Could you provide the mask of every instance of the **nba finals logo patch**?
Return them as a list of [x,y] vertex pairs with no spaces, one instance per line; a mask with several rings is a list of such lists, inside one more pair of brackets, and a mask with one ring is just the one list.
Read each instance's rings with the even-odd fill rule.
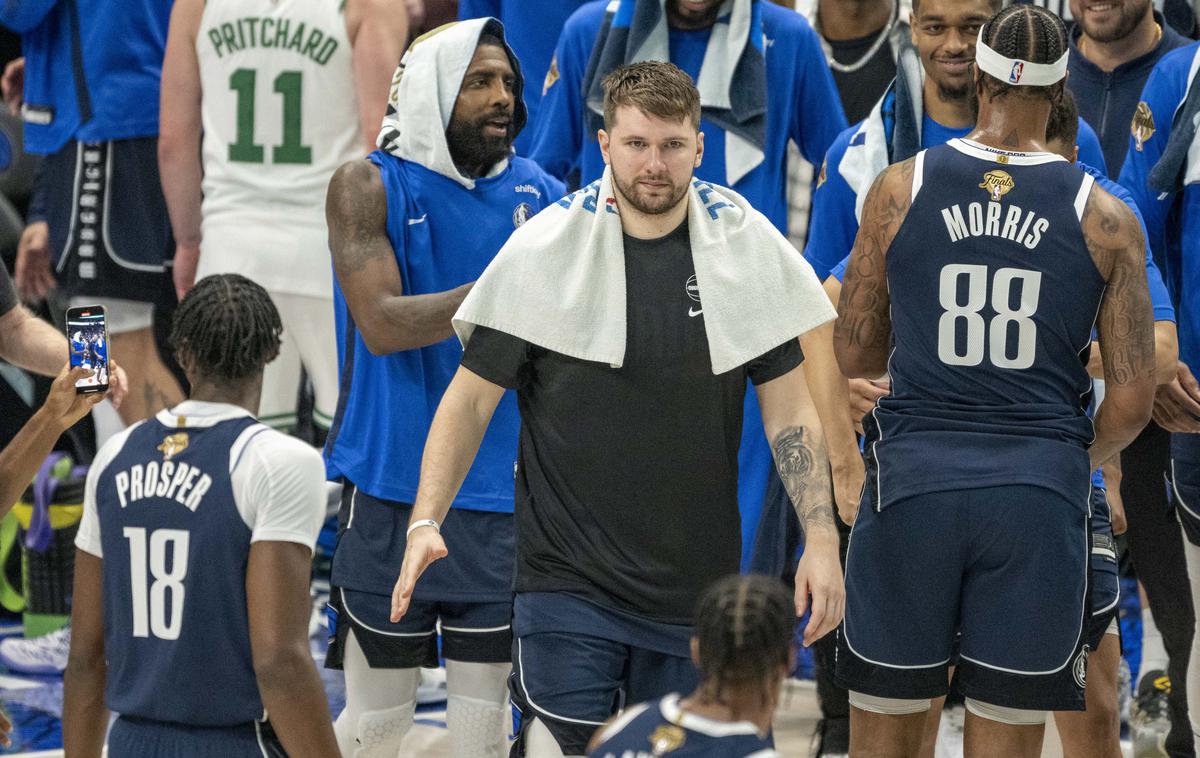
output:
[[1015,186],[1013,179],[1008,173],[1002,170],[997,169],[988,172],[984,174],[982,183],[978,185],[979,188],[987,190],[989,193],[992,201],[998,201]]
[[518,228],[524,224],[534,213],[532,207],[527,203],[522,202],[515,207],[512,217],[514,228]]
[[1135,148],[1138,152],[1143,151],[1143,144],[1152,137],[1156,130],[1153,115],[1146,101],[1140,101],[1137,106],[1131,125],[1131,134],[1135,141]]
[[1013,63],[1009,78],[1009,83],[1014,84],[1019,84],[1023,71],[1023,62],[1017,61]]
[[179,432],[168,435],[162,442],[156,449],[162,453],[165,461],[170,460],[177,454],[185,450],[189,444],[189,438],[187,432]]
[[678,749],[685,743],[686,734],[681,727],[672,724],[659,726],[650,736],[649,740],[651,744],[654,756],[660,756]]

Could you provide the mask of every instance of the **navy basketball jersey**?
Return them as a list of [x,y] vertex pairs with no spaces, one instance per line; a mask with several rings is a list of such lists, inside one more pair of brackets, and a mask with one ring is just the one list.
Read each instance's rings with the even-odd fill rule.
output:
[[129,431],[127,439],[96,481],[96,504],[102,550],[106,656],[108,660],[107,705],[121,715],[199,726],[231,726],[265,718],[252,665],[245,582],[252,533],[237,509],[230,477],[238,462],[230,457],[237,437],[259,422],[247,415],[202,426],[186,426],[186,417],[176,417],[181,426],[167,426],[155,416]]
[[1084,241],[1080,222],[1094,179],[1060,157],[1047,153],[1007,153],[958,138],[920,153],[915,160],[911,206],[885,257],[891,303],[892,351],[889,360],[892,390],[866,419],[867,451],[878,508],[899,499],[928,492],[1016,484],[1047,486],[1087,508],[1089,467],[1086,450],[1094,433],[1085,411],[1092,389],[1086,366],[1092,330],[1105,285]]
[[604,730],[601,744],[588,754],[589,758],[654,758],[660,756],[671,758],[779,758],[769,740],[759,736],[756,726],[748,722],[719,722],[683,711],[679,706],[679,695],[671,694],[656,702],[634,706]]

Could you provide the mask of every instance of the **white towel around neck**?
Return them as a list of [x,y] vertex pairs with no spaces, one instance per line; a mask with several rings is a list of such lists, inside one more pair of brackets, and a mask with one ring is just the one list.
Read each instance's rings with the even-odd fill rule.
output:
[[[453,319],[454,328],[465,348],[476,325],[493,328],[566,356],[622,367],[626,350],[627,316],[623,235],[609,168],[601,179],[546,208],[515,231],[469,293]],[[834,318],[837,314],[809,265],[762,214],[733,190],[695,180],[689,189],[688,231],[714,375],[736,368]]]

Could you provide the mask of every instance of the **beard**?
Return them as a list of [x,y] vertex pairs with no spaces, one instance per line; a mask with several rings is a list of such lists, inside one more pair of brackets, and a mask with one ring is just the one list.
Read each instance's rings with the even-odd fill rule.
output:
[[1080,16],[1079,22],[1085,34],[1098,42],[1106,43],[1119,40],[1129,35],[1145,15],[1151,0],[1140,2],[1131,0],[1123,4],[1118,17],[1114,23],[1103,25],[1098,25],[1088,22],[1086,11]]
[[[676,207],[686,194],[687,186],[686,182],[682,187],[677,187],[668,175],[656,176],[645,176],[637,177],[632,181],[626,182],[613,171],[613,183],[621,198],[637,211],[645,215],[659,215],[667,212]],[[651,196],[639,189],[637,179],[668,182],[668,191],[665,195]]]
[[974,84],[971,80],[960,84],[949,84],[940,82],[936,82],[938,97],[944,102],[960,101],[970,97],[973,90]]
[[[515,134],[515,126],[510,113],[497,113],[493,112],[473,120],[457,119],[452,118],[446,132],[449,151],[454,162],[459,167],[472,169],[482,167],[481,175],[498,162],[508,157]],[[510,119],[505,136],[493,136],[485,134],[484,130],[488,122],[501,116]]]

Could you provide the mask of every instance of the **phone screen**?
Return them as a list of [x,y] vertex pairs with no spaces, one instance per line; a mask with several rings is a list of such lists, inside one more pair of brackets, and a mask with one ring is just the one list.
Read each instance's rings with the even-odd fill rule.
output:
[[85,306],[67,310],[67,334],[69,346],[69,362],[72,367],[83,367],[92,369],[94,374],[76,382],[76,389],[81,392],[106,391],[108,384],[108,337],[106,327],[105,312],[103,306]]

